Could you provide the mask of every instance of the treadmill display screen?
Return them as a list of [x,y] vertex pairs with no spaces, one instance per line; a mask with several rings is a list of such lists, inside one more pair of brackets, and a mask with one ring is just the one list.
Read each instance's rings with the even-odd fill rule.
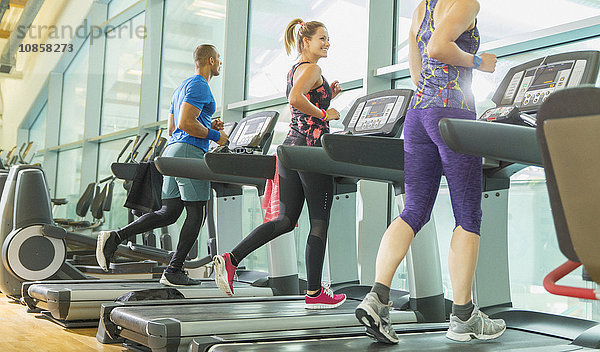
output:
[[552,88],[556,86],[558,79],[558,73],[563,70],[569,70],[573,67],[573,63],[561,63],[563,64],[550,65],[539,67],[539,68],[530,70],[526,73],[526,77],[535,75],[532,83],[529,89],[531,90],[548,88]]
[[362,131],[379,128],[383,126],[387,123],[398,98],[397,96],[385,96],[382,97],[371,99],[367,101],[360,115],[356,124],[356,131]]
[[262,131],[264,125],[267,118],[265,117],[257,117],[259,118],[252,119],[248,121],[241,126],[237,128],[242,130],[241,131],[234,142],[235,146],[246,146],[250,144]]
[[248,123],[247,123],[245,127],[245,134],[254,134],[262,125],[261,121],[255,121],[257,122],[252,121]]
[[524,76],[517,93],[514,104],[520,108],[530,109],[534,109],[545,101],[549,95],[556,91],[566,87],[573,72],[576,71],[575,61],[571,60],[564,61],[533,67],[525,71]]

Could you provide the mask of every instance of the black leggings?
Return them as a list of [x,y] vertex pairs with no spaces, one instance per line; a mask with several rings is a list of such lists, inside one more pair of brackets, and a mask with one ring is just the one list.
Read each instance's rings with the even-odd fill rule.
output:
[[200,230],[203,225],[206,218],[206,201],[200,201],[190,202],[181,200],[181,198],[162,199],[162,207],[157,211],[145,214],[126,226],[118,230],[117,233],[122,241],[133,236],[175,223],[181,214],[184,208],[186,209],[186,218],[180,232],[179,239],[176,250],[169,264],[170,267],[176,270],[181,270],[186,257],[196,240]]
[[299,218],[305,198],[308,206],[310,222],[310,229],[305,254],[307,277],[307,290],[312,291],[318,290],[321,286],[321,281],[326,241],[333,195],[333,189],[334,185],[332,176],[315,173],[294,171],[286,168],[278,161],[279,175],[280,210],[278,218],[270,222],[263,224],[255,229],[234,248],[231,253],[238,262],[255,250],[279,236],[293,230]]

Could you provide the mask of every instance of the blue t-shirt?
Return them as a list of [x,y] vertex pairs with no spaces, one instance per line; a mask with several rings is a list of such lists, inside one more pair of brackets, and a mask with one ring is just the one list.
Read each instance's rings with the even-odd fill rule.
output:
[[174,119],[176,128],[169,140],[168,145],[179,142],[193,145],[207,152],[210,140],[206,138],[198,138],[190,135],[177,127],[179,124],[181,107],[184,102],[191,104],[200,110],[200,115],[196,118],[201,124],[208,128],[211,126],[211,117],[214,113],[216,109],[216,103],[206,80],[200,75],[194,75],[184,81],[174,92],[172,98],[169,112],[174,115]]

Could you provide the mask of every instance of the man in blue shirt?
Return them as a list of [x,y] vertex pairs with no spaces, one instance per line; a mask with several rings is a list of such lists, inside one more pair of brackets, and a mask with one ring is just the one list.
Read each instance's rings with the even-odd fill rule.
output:
[[[102,268],[107,271],[118,244],[132,236],[172,224],[178,219],[184,208],[186,209],[186,218],[181,230],[176,250],[168,266],[159,281],[165,285],[179,286],[200,284],[200,281],[189,278],[183,270],[184,260],[191,249],[206,218],[206,204],[210,196],[210,181],[164,176],[162,192],[162,209],[144,215],[125,227],[115,231],[103,231],[99,234],[96,252],[97,261]],[[223,130],[223,123],[220,119],[210,120],[216,109],[216,104],[208,84],[211,78],[220,74],[221,66],[220,56],[214,45],[204,44],[197,47],[194,53],[195,75],[183,81],[173,94],[169,111],[168,128],[170,139],[163,155],[167,157],[188,157],[203,158],[211,140],[224,146],[229,138]]]

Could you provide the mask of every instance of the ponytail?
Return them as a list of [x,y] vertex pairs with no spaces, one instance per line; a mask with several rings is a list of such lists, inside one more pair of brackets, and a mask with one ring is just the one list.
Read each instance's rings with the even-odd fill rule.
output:
[[[284,41],[286,52],[289,56],[295,44],[295,48],[299,54],[302,53],[303,47],[303,38],[311,38],[315,34],[317,29],[321,27],[326,27],[323,23],[316,21],[305,22],[299,18],[295,18],[286,26]],[[300,25],[299,29],[296,33],[296,25]]]

